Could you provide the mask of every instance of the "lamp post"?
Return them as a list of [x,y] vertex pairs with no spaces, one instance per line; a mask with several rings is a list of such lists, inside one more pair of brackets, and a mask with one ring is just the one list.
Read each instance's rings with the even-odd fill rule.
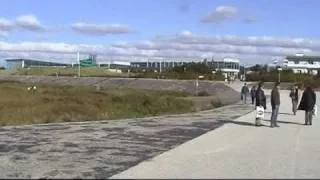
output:
[[282,68],[278,67],[280,68],[277,68],[278,72],[278,82],[280,83],[281,78],[281,74]]
[[243,77],[243,81],[246,81],[246,64],[243,64],[243,70],[244,72]]

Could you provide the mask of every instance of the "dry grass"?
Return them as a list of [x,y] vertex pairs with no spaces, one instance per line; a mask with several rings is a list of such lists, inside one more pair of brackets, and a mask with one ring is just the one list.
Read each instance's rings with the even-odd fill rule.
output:
[[94,87],[74,86],[65,86],[42,84],[37,84],[37,91],[28,91],[26,87],[31,86],[31,84],[15,82],[3,81],[0,84],[0,125],[16,125],[41,123],[60,122],[83,121],[100,120],[124,118],[150,116],[164,114],[189,112],[194,110],[194,103],[190,101],[181,99],[181,97],[187,97],[188,93],[143,90],[119,88],[102,88],[98,92]]
[[0,70],[0,75],[9,75],[11,73],[9,71],[5,70]]

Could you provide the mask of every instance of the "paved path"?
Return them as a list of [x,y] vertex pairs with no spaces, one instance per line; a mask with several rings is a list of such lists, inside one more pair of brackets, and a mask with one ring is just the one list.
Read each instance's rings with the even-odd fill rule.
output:
[[[218,129],[207,133],[197,138],[187,142],[148,161],[146,161],[110,178],[133,178],[137,179],[144,178],[158,178],[156,179],[168,178],[172,179],[179,178],[248,178],[320,178],[320,120],[319,116],[315,118],[313,126],[304,126],[304,112],[298,112],[296,116],[292,116],[288,91],[281,91],[281,98],[282,102],[279,120],[280,128],[269,128],[269,121],[270,113],[266,114],[265,127],[258,127],[252,126],[254,117],[254,113],[249,113]],[[318,92],[318,104],[320,94]],[[270,111],[270,105],[267,110]]]
[[169,150],[183,143],[221,126],[229,122],[234,119],[252,111],[252,106],[234,105],[198,113],[192,113],[180,115],[171,115],[146,118],[96,122],[70,123],[10,127],[4,127],[0,128],[0,178],[91,178],[106,178],[123,171],[143,161],[151,158]]

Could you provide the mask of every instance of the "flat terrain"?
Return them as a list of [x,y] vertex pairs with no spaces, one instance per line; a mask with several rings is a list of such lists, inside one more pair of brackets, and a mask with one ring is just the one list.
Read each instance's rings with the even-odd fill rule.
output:
[[[195,86],[195,81],[165,80],[145,79],[110,78],[84,77],[79,78],[67,77],[33,76],[0,76],[0,125],[13,125],[37,123],[64,122],[85,121],[115,119],[152,116],[163,114],[183,113],[210,109],[222,106],[237,103],[240,99],[240,94],[221,82],[201,81],[197,90]],[[27,87],[37,86],[36,91],[28,91]],[[208,94],[205,96],[195,96],[197,91],[200,94]]]
[[[254,121],[255,113],[253,112],[236,119],[216,130],[210,132],[185,143],[150,160],[146,161],[119,174],[110,178],[153,179],[153,178],[162,179],[184,179],[188,178],[205,179],[218,179],[223,178],[230,179],[239,178],[244,179],[248,178],[259,179],[273,179],[278,178],[285,179],[307,179],[311,178],[315,179],[320,177],[320,138],[319,129],[320,131],[319,115],[315,117],[312,126],[304,126],[304,112],[299,110],[295,117],[291,111],[291,102],[288,95],[290,91],[281,91],[281,103],[279,119],[280,128],[270,128],[270,102],[268,102],[267,112],[263,122],[265,126],[261,127],[254,127]],[[320,93],[317,93],[317,101],[319,106],[320,98]],[[270,94],[270,90],[266,90],[266,94]]]
[[[197,90],[195,85],[196,81],[194,80],[176,80],[150,79],[118,78],[94,77],[65,77],[43,76],[22,76],[4,75],[0,75],[0,80],[6,80],[26,82],[35,84],[40,83],[44,83],[66,85],[71,85],[94,86],[99,86],[126,87],[142,89],[160,90],[179,91],[183,91],[191,93],[196,94]],[[199,81],[198,92],[205,91],[211,94],[219,95],[225,93],[226,91],[230,91],[234,92],[233,90],[225,86],[224,82],[208,81]]]
[[[202,112],[142,118],[135,118],[119,120],[94,121],[88,122],[58,123],[18,126],[8,126],[0,128],[0,178],[107,178],[180,145],[207,132],[230,123],[235,119],[254,110],[251,105],[234,104]],[[0,80],[15,80],[36,85],[40,83],[46,83],[64,85],[73,85],[77,87],[85,86],[89,88],[96,85],[109,88],[138,87],[142,89],[173,90],[179,89],[184,92],[194,92],[193,86],[194,81],[131,80],[123,79],[91,78],[61,78],[43,77],[1,76]],[[205,99],[218,98],[226,105],[240,100],[239,93],[221,83],[215,82],[200,82],[199,91],[205,90],[211,94],[210,98],[199,97]]]
[[[11,127],[0,127],[0,178],[107,178],[125,170],[143,161],[151,158],[175,147],[185,142],[232,121],[238,117],[252,111],[252,106],[244,106],[240,104],[227,106],[203,112],[178,115],[163,116],[146,118],[109,121],[76,123],[67,123],[43,125],[34,125]],[[199,149],[200,154],[203,149]]]
[[16,125],[61,122],[88,121],[97,120],[105,120],[137,117],[154,116],[162,114],[167,114],[193,112],[196,108],[193,102],[182,98],[190,96],[190,94],[182,92],[148,90],[124,88],[114,88],[110,87],[97,90],[91,86],[72,86],[45,84],[37,84],[36,90],[27,90],[28,86],[32,86],[32,84],[17,82],[6,82],[0,81],[0,125]]

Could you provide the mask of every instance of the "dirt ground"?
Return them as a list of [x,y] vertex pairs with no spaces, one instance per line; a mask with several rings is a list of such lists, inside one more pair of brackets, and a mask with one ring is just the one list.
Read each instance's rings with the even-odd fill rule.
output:
[[207,92],[210,96],[196,97],[197,96],[185,98],[191,100],[195,103],[198,110],[203,110],[221,106],[228,105],[236,103],[240,101],[240,97],[239,93],[224,84],[224,82],[208,81],[199,81],[198,89],[196,89],[195,80],[168,80],[146,79],[113,78],[95,77],[59,77],[59,78],[48,76],[15,76],[1,75],[0,80],[20,81],[25,82],[30,82],[35,84],[40,83],[51,83],[65,85],[73,85],[102,86],[122,87],[142,89],[158,90],[179,91],[183,91],[188,92],[195,95],[197,91],[199,92],[203,91]]

